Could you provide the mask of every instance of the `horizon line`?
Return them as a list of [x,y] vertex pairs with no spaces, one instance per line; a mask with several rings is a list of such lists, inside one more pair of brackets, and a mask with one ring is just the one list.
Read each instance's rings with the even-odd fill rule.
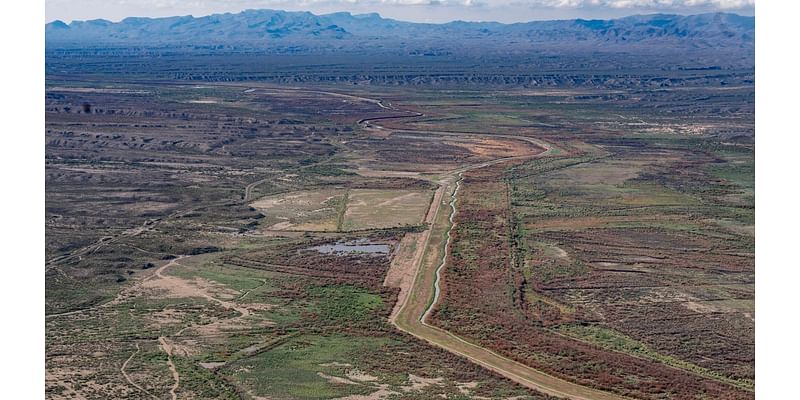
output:
[[196,16],[191,14],[164,16],[127,16],[118,20],[102,18],[86,19],[74,19],[67,22],[60,19],[55,19],[44,23],[48,25],[56,22],[60,22],[69,25],[75,22],[104,21],[115,23],[119,23],[129,18],[150,19],[154,20],[181,17],[201,18],[219,15],[232,15],[239,14],[250,11],[275,11],[289,13],[307,13],[317,16],[327,16],[337,14],[348,14],[352,16],[357,16],[376,15],[382,19],[415,24],[440,25],[459,22],[474,23],[492,23],[504,25],[524,24],[534,22],[563,21],[573,21],[580,20],[591,21],[595,20],[608,21],[621,19],[638,16],[668,15],[669,16],[692,16],[716,14],[724,14],[735,15],[740,17],[755,18],[755,15],[746,15],[728,11],[717,11],[693,13],[682,13],[678,12],[670,13],[663,12],[643,13],[635,13],[613,18],[566,18],[538,19],[516,22],[502,22],[494,20],[478,20],[456,19],[445,22],[422,22],[393,18],[385,17],[378,12],[355,13],[345,10],[318,14],[308,10],[302,11],[301,10],[293,11],[280,9],[263,8],[259,9],[247,9],[236,12],[220,12]]

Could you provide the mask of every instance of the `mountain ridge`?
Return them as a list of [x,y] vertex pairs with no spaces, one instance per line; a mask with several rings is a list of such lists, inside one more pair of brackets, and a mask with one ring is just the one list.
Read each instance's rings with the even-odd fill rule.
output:
[[726,13],[717,13],[690,15],[658,14],[638,15],[606,20],[571,19],[512,23],[455,21],[439,24],[410,22],[384,18],[377,13],[355,14],[344,12],[318,15],[303,11],[287,11],[263,9],[203,16],[145,17],[129,17],[117,22],[99,19],[66,23],[58,20],[45,24],[46,42],[50,47],[66,47],[104,45],[182,45],[245,44],[252,47],[268,47],[290,43],[296,43],[331,46],[379,46],[384,43],[430,42],[446,48],[506,41],[517,46],[569,43],[619,45],[642,44],[666,44],[699,48],[754,47],[755,18]]

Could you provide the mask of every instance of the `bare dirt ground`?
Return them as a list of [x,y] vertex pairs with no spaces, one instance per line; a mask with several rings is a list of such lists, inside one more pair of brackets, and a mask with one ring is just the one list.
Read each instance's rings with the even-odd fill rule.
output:
[[417,224],[421,222],[430,198],[430,192],[412,190],[355,189],[350,191],[342,226],[344,230],[358,230]]
[[270,225],[268,229],[276,231],[347,231],[383,228],[417,224],[421,222],[430,198],[430,192],[425,190],[379,189],[329,189],[314,191],[298,191],[280,195],[264,197],[251,203],[252,207],[262,210],[280,222]]

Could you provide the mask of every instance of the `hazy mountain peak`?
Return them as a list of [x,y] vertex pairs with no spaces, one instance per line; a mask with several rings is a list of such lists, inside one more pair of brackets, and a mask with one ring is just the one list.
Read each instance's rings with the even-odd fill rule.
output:
[[444,24],[413,23],[383,18],[376,13],[354,15],[348,12],[317,15],[312,13],[264,9],[250,9],[237,13],[215,14],[201,17],[183,16],[160,18],[130,17],[116,23],[105,20],[75,21],[69,25],[57,20],[46,25],[46,40],[49,46],[69,45],[74,46],[109,44],[138,46],[180,44],[204,45],[209,44],[242,45],[267,48],[281,43],[319,47],[348,46],[359,48],[366,46],[382,47],[399,41],[434,44],[443,47],[462,47],[466,40],[470,46],[482,45],[497,47],[495,41],[502,40],[504,44],[513,43],[521,47],[599,43],[608,46],[636,43],[694,47],[754,47],[755,17],[745,17],[733,14],[717,13],[685,16],[665,14],[637,15],[612,20],[583,20],[534,21],[525,23],[505,24],[494,22],[455,21]]

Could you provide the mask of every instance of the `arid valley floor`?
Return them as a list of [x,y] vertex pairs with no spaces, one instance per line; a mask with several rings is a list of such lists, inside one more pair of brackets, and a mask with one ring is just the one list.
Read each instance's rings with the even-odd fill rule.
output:
[[52,73],[46,84],[46,397],[53,399],[93,398],[447,399],[750,399],[754,397],[754,87],[752,82],[650,88],[554,87],[450,87],[296,83],[186,81],[108,75],[92,78]]

